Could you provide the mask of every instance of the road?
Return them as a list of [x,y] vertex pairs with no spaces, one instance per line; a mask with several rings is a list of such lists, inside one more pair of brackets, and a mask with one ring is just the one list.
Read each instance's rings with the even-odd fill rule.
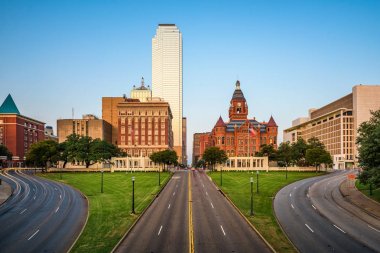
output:
[[275,213],[284,230],[290,239],[301,252],[380,252],[380,231],[373,227],[372,228],[363,220],[356,217],[348,207],[349,203],[344,200],[341,195],[338,188],[340,183],[344,180],[349,172],[338,172],[327,175],[303,180],[290,184],[279,191],[276,196],[274,202],[274,207]]
[[12,185],[14,191],[10,198],[0,207],[0,246],[1,252],[67,252],[79,234],[84,225],[87,215],[87,202],[81,194],[81,193],[68,186],[26,174],[29,172],[11,171],[1,176],[2,179]]
[[218,190],[205,173],[196,171],[180,171],[175,173],[165,188],[143,215],[125,239],[124,239],[115,252],[207,252],[272,252]]

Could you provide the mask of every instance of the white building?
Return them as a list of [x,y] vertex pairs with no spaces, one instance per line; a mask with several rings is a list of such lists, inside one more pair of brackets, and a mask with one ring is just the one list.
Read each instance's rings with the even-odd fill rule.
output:
[[155,35],[152,40],[152,88],[153,96],[162,98],[169,103],[173,116],[172,126],[174,138],[174,149],[179,157],[180,162],[186,162],[186,148],[183,144],[183,107],[182,66],[182,35],[177,26],[173,24],[159,24]]
[[131,89],[130,97],[134,99],[138,99],[141,101],[139,102],[144,102],[148,101],[148,99],[152,98],[152,92],[148,84],[148,87],[145,87],[144,79],[142,76],[141,81],[141,86],[136,88],[134,84],[132,91]]

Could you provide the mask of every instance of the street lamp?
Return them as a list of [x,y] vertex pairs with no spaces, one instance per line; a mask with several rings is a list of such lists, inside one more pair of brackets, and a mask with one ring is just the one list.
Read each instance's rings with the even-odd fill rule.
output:
[[132,213],[135,214],[134,203],[134,188],[135,178],[133,175],[132,180]]
[[254,213],[253,212],[253,177],[250,178],[251,188],[251,207],[250,214],[252,217]]
[[286,161],[285,163],[286,167],[286,179],[288,179],[288,174],[287,165],[288,165]]
[[220,168],[220,173],[221,171],[220,176],[220,184],[222,187],[222,165]]
[[258,169],[256,173],[257,177],[257,193],[259,193],[259,173]]
[[158,174],[159,178],[158,176],[159,180],[158,184],[160,187],[160,170],[161,170],[159,165],[158,170]]
[[103,193],[103,181],[104,183],[103,179],[103,175],[104,171],[102,169],[101,172],[101,193]]

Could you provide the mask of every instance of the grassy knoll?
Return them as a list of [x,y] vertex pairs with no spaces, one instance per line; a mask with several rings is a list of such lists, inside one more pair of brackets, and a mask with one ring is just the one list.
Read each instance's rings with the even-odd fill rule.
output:
[[[39,175],[47,178],[66,183],[75,187],[88,197],[89,201],[89,218],[86,226],[81,236],[73,248],[72,252],[110,252],[111,250],[121,238],[127,230],[137,218],[139,213],[143,211],[159,190],[158,183],[158,173],[128,173],[117,172],[113,173],[104,173],[104,194],[100,193],[101,189],[101,173],[62,173],[62,181],[59,174],[50,173]],[[132,186],[131,177],[135,175],[135,209],[137,215],[131,215],[132,193]],[[169,179],[169,173],[161,173],[161,183]]]
[[[276,220],[272,206],[272,202],[275,195],[282,187],[295,181],[306,178],[316,176],[315,172],[288,172],[288,178],[286,181],[284,172],[261,172],[259,175],[259,194],[256,194],[256,173],[252,174],[247,172],[223,172],[223,184],[222,189],[242,212],[274,248],[278,252],[296,252],[291,244],[284,235]],[[251,175],[254,179],[254,217],[250,217],[250,179]],[[220,186],[220,172],[209,173],[214,182]]]
[[355,184],[358,190],[359,190],[364,194],[370,198],[378,202],[380,202],[380,188],[375,189],[374,187],[372,190],[372,196],[370,195],[369,184],[365,185],[360,183],[359,180],[356,180]]

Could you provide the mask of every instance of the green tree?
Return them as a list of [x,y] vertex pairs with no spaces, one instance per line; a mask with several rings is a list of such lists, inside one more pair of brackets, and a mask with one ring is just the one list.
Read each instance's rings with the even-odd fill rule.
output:
[[195,167],[200,168],[204,168],[205,166],[205,161],[203,159],[199,159],[195,165]]
[[213,170],[215,170],[215,166],[218,162],[218,164],[222,164],[226,162],[228,158],[224,150],[220,150],[220,148],[218,147],[210,147],[205,150],[202,158],[207,164],[211,166]]
[[0,156],[6,156],[8,160],[11,160],[13,155],[5,145],[0,145]]
[[152,153],[149,157],[155,163],[161,165],[162,163],[163,167],[163,171],[165,171],[165,165],[169,166],[170,165],[176,165],[178,160],[178,157],[175,151],[167,149],[168,150],[164,150]]
[[331,156],[328,151],[325,150],[324,145],[323,147],[319,147],[309,148],[306,152],[306,160],[310,165],[314,165],[316,169],[316,173],[318,170],[319,167],[320,169],[321,164],[329,165],[332,163],[332,159]]
[[363,122],[360,126],[358,130],[358,136],[356,142],[358,144],[359,164],[363,171],[359,177],[361,183],[366,184],[370,184],[376,187],[376,188],[380,187],[380,110],[375,111],[371,111],[371,117],[369,121]]
[[292,147],[289,142],[282,142],[279,146],[278,150],[277,151],[277,160],[281,166],[288,166],[292,161]]
[[277,152],[272,144],[268,145],[269,144],[264,144],[260,146],[260,151],[255,154],[260,157],[267,156],[269,161],[276,161],[276,158]]
[[305,166],[306,162],[305,158],[306,154],[306,150],[308,149],[308,145],[304,139],[300,138],[296,141],[297,142],[292,143],[291,148],[292,157],[292,161],[298,166]]
[[27,164],[35,165],[36,166],[40,166],[46,169],[47,171],[47,168],[58,161],[59,161],[60,156],[59,152],[58,143],[52,140],[45,140],[47,141],[42,141],[32,144],[26,155],[26,160]]

